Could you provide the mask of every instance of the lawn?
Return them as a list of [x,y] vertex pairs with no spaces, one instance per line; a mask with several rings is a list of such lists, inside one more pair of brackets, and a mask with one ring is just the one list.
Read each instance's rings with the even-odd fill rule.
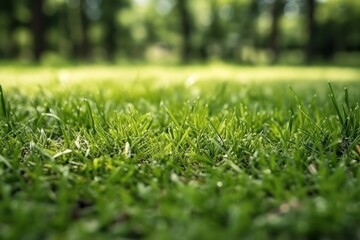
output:
[[134,66],[46,67],[0,67],[0,233],[0,239],[268,239],[360,239],[360,70],[352,68],[320,67],[241,67],[224,65],[185,67]]

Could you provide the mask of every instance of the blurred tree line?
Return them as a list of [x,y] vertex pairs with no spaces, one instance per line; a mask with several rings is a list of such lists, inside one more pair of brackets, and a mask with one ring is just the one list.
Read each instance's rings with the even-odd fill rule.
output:
[[254,63],[261,62],[274,63],[284,60],[310,63],[315,60],[332,60],[337,54],[350,53],[358,55],[360,51],[360,0],[354,0],[15,0],[2,0],[0,4],[0,59],[22,59],[38,61],[60,61],[65,60],[98,61],[139,60],[144,61],[183,62],[206,61],[214,59],[244,63]]

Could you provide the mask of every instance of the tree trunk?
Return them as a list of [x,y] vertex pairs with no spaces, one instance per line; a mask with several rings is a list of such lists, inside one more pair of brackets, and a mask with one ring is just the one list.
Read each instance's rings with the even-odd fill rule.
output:
[[239,26],[240,26],[239,31],[239,35],[242,36],[241,40],[239,43],[241,52],[239,56],[239,60],[242,62],[248,62],[251,60],[249,59],[244,59],[244,57],[242,53],[245,46],[246,47],[247,46],[255,49],[256,47],[256,37],[257,39],[256,32],[256,21],[258,17],[259,11],[258,0],[251,0],[248,4],[245,16],[240,18],[241,20]]
[[104,46],[106,50],[108,60],[111,62],[115,61],[116,54],[118,50],[118,44],[117,46],[118,38],[122,41],[121,37],[123,36],[119,36],[120,29],[117,27],[115,17],[116,17],[116,13],[118,9],[122,7],[120,3],[115,4],[109,1],[104,1],[102,2],[103,8],[103,20],[105,24],[105,34],[104,38],[105,44]]
[[282,0],[274,0],[271,11],[271,15],[272,19],[270,36],[270,43],[269,45],[271,53],[271,63],[273,64],[277,62],[279,58],[280,54],[279,42],[280,30],[280,21],[283,10],[283,7]]
[[191,60],[192,48],[191,39],[192,27],[192,23],[190,13],[188,7],[188,1],[186,0],[178,0],[178,7],[180,18],[181,30],[182,40],[182,44],[181,57],[183,62],[186,63],[190,61]]
[[43,5],[43,0],[33,0],[31,1],[32,15],[32,23],[33,45],[33,53],[35,61],[39,61],[45,49],[45,15],[42,9]]
[[[90,48],[91,50],[90,42],[88,36],[88,31],[90,22],[86,14],[85,15],[84,7],[81,8],[81,20],[82,34],[80,50],[82,59],[87,60],[89,60],[90,54]],[[83,6],[85,5],[84,0],[83,2]]]
[[307,0],[307,39],[308,37],[307,42],[305,50],[306,62],[306,63],[310,64],[316,54],[315,49],[315,38],[316,24],[315,20],[316,8],[316,0]]
[[107,32],[105,37],[106,45],[106,49],[109,61],[114,61],[117,50],[117,43],[116,45],[117,39],[116,41],[117,35],[117,29],[114,18],[110,18],[107,22]]
[[4,38],[6,44],[2,45],[0,49],[0,57],[1,59],[14,58],[16,57],[16,53],[14,50],[14,41],[12,41],[11,36],[13,36],[13,31],[17,28],[14,17],[15,13],[14,12],[13,1],[6,1],[1,4],[0,11],[0,15],[4,16],[8,21],[8,24],[5,26],[4,33],[5,36],[1,36]]

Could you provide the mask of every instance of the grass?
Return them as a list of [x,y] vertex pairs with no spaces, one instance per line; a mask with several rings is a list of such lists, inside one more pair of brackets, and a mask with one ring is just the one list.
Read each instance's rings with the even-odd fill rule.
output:
[[[62,69],[3,69],[4,75],[15,81],[2,79],[0,91],[0,238],[5,239],[191,239],[327,239],[360,239],[360,113],[359,106],[360,72],[354,69],[289,68],[239,68],[222,66],[205,68],[195,67],[165,69],[160,67],[118,69],[114,67]],[[338,76],[341,81],[335,81],[329,86],[326,80],[332,80]],[[339,73],[334,76],[327,73]]]

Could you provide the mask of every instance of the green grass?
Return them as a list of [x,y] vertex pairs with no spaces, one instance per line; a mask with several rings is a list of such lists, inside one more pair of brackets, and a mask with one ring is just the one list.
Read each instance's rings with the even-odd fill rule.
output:
[[[206,68],[196,67],[177,68],[145,67],[119,68],[114,67],[55,69],[3,69],[0,79],[0,209],[0,239],[187,239],[360,239],[360,111],[358,102],[360,94],[360,71],[355,69],[313,68],[237,68],[233,66],[211,66]],[[329,87],[327,80],[333,81]]]

